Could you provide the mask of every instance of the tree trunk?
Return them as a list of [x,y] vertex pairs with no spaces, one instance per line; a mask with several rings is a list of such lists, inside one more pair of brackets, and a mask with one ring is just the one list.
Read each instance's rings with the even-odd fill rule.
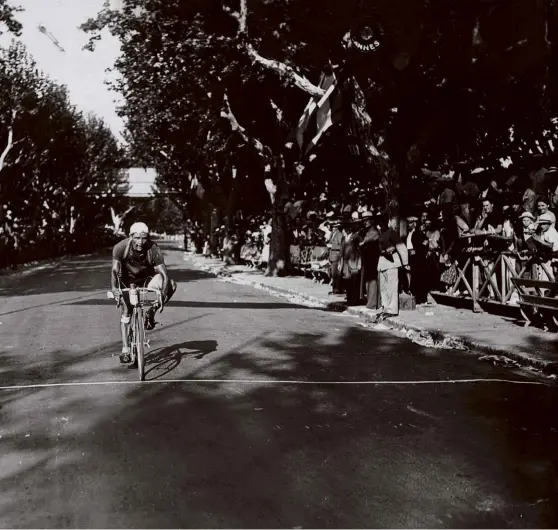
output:
[[276,162],[274,170],[276,178],[274,183],[276,187],[272,200],[272,229],[270,245],[270,256],[265,276],[284,276],[290,268],[290,242],[289,233],[285,211],[285,205],[288,199],[288,185],[285,168],[284,158],[281,156]]
[[230,190],[228,196],[226,215],[226,224],[225,226],[227,231],[235,229],[234,228],[233,218],[235,217],[237,202],[237,188],[236,169],[234,166],[232,169],[232,174]]
[[351,135],[355,136],[363,149],[367,161],[378,177],[384,191],[387,212],[390,217],[399,216],[399,205],[400,191],[399,174],[397,166],[384,150],[380,148],[372,126],[372,119],[368,109],[366,98],[355,76],[352,76],[352,95],[348,98],[350,102],[350,111],[352,116]]

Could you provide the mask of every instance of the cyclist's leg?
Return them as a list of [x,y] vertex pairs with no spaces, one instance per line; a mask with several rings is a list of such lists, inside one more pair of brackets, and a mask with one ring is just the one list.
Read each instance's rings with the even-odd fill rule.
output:
[[129,337],[130,323],[131,319],[132,309],[129,299],[128,292],[123,293],[121,304],[121,327],[122,347],[122,351],[121,358],[129,356],[130,350]]
[[[156,288],[162,290],[163,286],[163,276],[157,272],[151,279],[146,287],[152,288]],[[167,301],[171,299],[177,289],[177,285],[175,281],[169,278],[169,281],[167,287],[167,292],[162,294],[166,297]]]
[[[158,304],[155,302],[151,302],[151,306],[147,308],[144,313],[144,325],[146,330],[150,330],[154,329],[156,325],[155,318],[155,314],[158,308]],[[152,285],[153,277],[148,277],[137,284],[140,286],[146,288],[161,288],[157,285]]]

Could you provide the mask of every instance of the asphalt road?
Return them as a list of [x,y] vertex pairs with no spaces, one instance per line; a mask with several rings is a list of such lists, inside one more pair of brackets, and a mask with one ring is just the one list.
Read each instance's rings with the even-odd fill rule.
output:
[[425,349],[391,334],[362,328],[357,320],[334,313],[301,307],[248,288],[220,281],[188,268],[180,251],[166,251],[171,273],[180,285],[175,298],[160,317],[163,325],[152,332],[146,384],[137,382],[137,372],[119,364],[119,316],[105,294],[109,281],[110,255],[77,258],[14,281],[0,290],[0,526],[13,528],[60,527],[148,528],[183,527],[271,528],[348,527],[556,527],[558,523],[558,392],[553,382],[478,361],[471,353]]

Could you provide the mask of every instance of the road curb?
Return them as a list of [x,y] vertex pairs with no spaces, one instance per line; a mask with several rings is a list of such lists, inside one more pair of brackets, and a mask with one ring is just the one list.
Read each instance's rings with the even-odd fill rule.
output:
[[[546,374],[558,374],[558,363],[541,359],[520,351],[514,351],[485,344],[449,333],[445,333],[441,331],[402,322],[395,318],[386,318],[382,323],[404,333],[411,341],[418,334],[426,346],[438,348],[457,349],[465,351],[473,351],[482,353],[481,357],[486,355],[495,356],[502,356],[511,360],[523,367],[534,368]],[[372,324],[374,314],[370,309],[360,306],[354,307],[338,302],[331,302],[315,296],[245,278],[241,280],[230,273],[225,265],[211,265],[194,262],[194,265],[217,277],[224,279],[232,283],[249,286],[281,296],[295,297],[313,305],[309,307],[317,307],[337,312],[344,312],[357,317]],[[189,253],[184,254],[194,261],[200,259]]]

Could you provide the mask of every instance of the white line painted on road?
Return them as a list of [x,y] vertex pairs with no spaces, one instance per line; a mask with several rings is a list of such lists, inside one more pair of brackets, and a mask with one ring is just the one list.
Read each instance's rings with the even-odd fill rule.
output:
[[469,379],[447,380],[405,381],[315,381],[293,380],[260,380],[238,379],[185,379],[171,380],[167,379],[147,381],[97,381],[85,382],[51,383],[5,386],[0,386],[0,390],[17,390],[58,387],[100,386],[117,385],[137,385],[160,384],[199,384],[230,383],[251,385],[255,384],[270,385],[337,385],[342,386],[353,385],[425,385],[471,383],[501,383],[531,385],[537,385],[552,386],[546,383],[534,381],[524,381],[500,379],[491,378],[493,379]]

